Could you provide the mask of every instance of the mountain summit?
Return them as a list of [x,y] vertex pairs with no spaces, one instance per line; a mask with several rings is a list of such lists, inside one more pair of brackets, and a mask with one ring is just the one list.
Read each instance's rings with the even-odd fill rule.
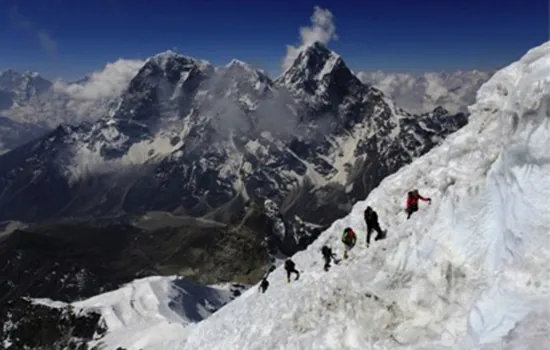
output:
[[356,96],[360,95],[368,90],[349,69],[342,58],[337,54],[329,49],[324,45],[318,42],[315,42],[301,51],[293,63],[280,77],[275,80],[275,83],[286,88],[296,96],[308,103],[316,105],[318,108],[322,107],[319,112],[340,106],[344,102],[343,99],[349,96]]

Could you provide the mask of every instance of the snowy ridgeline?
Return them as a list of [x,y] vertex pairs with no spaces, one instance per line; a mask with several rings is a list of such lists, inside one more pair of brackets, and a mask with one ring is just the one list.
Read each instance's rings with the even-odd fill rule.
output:
[[[133,347],[142,348],[150,342],[156,343],[164,339],[164,332],[182,333],[188,324],[201,321],[241,294],[248,286],[236,284],[224,284],[209,286],[201,285],[177,276],[170,276],[164,277],[156,276],[136,280],[116,290],[93,297],[83,301],[75,302],[70,304],[76,311],[83,312],[95,311],[101,315],[101,321],[107,330],[106,336],[97,336],[98,341],[93,341],[88,345],[115,349],[121,346],[125,347],[131,343]],[[55,308],[67,307],[66,303],[44,299],[32,299],[33,302]]]
[[[550,42],[529,52],[519,61],[498,72],[479,91],[469,124],[451,136],[441,145],[389,177],[362,202],[357,203],[348,217],[336,222],[306,250],[295,255],[296,268],[302,272],[300,279],[287,285],[284,271],[279,267],[269,277],[270,285],[264,295],[252,288],[203,321],[195,323],[187,316],[167,310],[165,304],[145,293],[147,297],[129,306],[132,294],[125,294],[127,308],[114,308],[104,315],[111,328],[104,340],[107,348],[182,350],[349,349],[545,349],[550,347],[550,206],[547,201],[550,196],[550,117],[547,103],[550,99]],[[349,258],[325,273],[320,250],[325,243],[331,245],[339,256],[343,253],[339,237],[346,226],[352,226],[360,236]],[[368,204],[378,212],[382,229],[388,229],[387,239],[374,242],[366,249],[363,211]],[[414,188],[433,199],[431,205],[423,205],[408,221],[404,212],[405,194]],[[124,310],[137,315],[149,310],[150,314],[139,322],[127,321]],[[98,296],[97,306],[106,303]],[[94,298],[83,303],[94,304]],[[156,306],[143,308],[142,304]]]

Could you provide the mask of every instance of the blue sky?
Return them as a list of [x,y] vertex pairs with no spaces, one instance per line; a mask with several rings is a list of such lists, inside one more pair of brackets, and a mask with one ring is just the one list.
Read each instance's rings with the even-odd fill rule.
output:
[[206,59],[217,65],[225,64],[232,58],[237,58],[278,75],[281,61],[286,53],[286,46],[299,44],[299,27],[309,26],[315,4],[332,12],[338,40],[329,42],[330,48],[341,54],[350,67],[355,70],[409,71],[413,72],[467,69],[485,70],[500,67],[517,59],[530,48],[549,39],[548,2],[541,0],[522,1],[468,0],[457,2],[446,0],[377,0],[333,0],[329,1],[289,0],[272,1],[242,0],[229,1],[205,0],[5,0],[0,2],[0,69],[9,68],[38,71],[50,78],[59,77],[74,79],[101,68],[108,62],[121,58],[144,58],[173,47],[187,55]]

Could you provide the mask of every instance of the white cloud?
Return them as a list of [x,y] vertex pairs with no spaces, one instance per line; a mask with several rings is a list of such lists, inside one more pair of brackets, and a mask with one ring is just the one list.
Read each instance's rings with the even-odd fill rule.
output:
[[332,40],[337,40],[336,29],[333,18],[333,14],[327,9],[323,9],[315,5],[313,14],[310,19],[313,24],[309,27],[301,27],[300,32],[301,44],[297,47],[287,44],[287,54],[283,60],[283,71],[290,67],[302,49],[307,46],[317,41],[326,45]]
[[94,72],[88,76],[86,81],[69,84],[60,80],[55,82],[53,86],[54,93],[61,97],[60,102],[66,101],[63,107],[69,113],[65,119],[70,119],[69,123],[76,124],[85,121],[93,121],[104,116],[116,105],[131,80],[138,72],[145,62],[140,60],[119,59],[117,61],[107,64],[103,70]]
[[43,49],[47,52],[51,54],[56,54],[58,45],[56,41],[47,33],[41,29],[37,29],[33,23],[28,19],[23,16],[19,11],[18,6],[11,6],[9,10],[9,18],[11,23],[22,29],[34,34],[38,39]]
[[452,113],[467,112],[467,107],[475,102],[476,95],[479,87],[491,77],[492,72],[483,72],[475,71],[458,71],[451,73],[441,73],[429,72],[419,75],[405,73],[373,72],[361,72],[357,73],[358,78],[365,83],[370,84],[381,90],[401,107],[413,113],[423,113],[428,112],[439,106],[443,107]]
[[128,85],[130,81],[137,73],[144,63],[144,61],[138,60],[120,59],[112,63],[108,63],[102,71],[98,71],[91,74],[86,82],[79,84],[67,84],[59,81],[55,83],[54,87],[57,91],[66,93],[72,98],[76,100],[84,100],[95,101],[106,98],[110,98],[120,95]]
[[37,35],[39,39],[41,45],[45,51],[53,54],[57,53],[57,43],[50,35],[43,31],[39,31]]

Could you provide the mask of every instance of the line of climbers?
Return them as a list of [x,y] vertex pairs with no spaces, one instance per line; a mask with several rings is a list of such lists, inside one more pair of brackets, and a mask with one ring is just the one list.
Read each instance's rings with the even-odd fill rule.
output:
[[[383,231],[380,227],[378,220],[378,214],[368,205],[364,212],[364,220],[367,227],[366,244],[369,249],[372,232],[376,231],[377,235],[373,240],[377,241],[385,238],[387,231]],[[407,221],[414,212],[418,211],[418,200],[426,201],[431,205],[431,198],[424,197],[419,194],[418,190],[408,191],[405,211],[407,215]],[[343,232],[341,240],[344,245],[344,251],[343,258],[347,260],[349,251],[353,249],[357,241],[357,235],[351,227],[346,227]],[[324,268],[325,272],[329,270],[332,262],[336,264],[340,262],[329,246],[325,245],[320,249],[325,263]],[[295,280],[299,280],[300,272],[295,268],[295,264],[289,257],[285,262],[284,267],[287,273],[287,283],[290,283],[290,278],[292,273],[296,274]],[[264,276],[258,289],[264,294],[269,285],[266,275]]]

